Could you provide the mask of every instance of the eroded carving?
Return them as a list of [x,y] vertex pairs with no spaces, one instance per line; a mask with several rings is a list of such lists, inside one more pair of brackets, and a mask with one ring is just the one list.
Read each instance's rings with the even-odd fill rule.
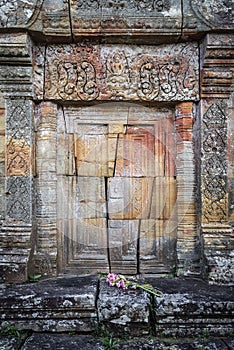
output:
[[203,153],[202,170],[202,175],[203,213],[205,222],[224,222],[227,218],[227,161],[226,155],[227,141],[227,123],[226,110],[227,106],[224,100],[219,103],[214,103],[210,105],[203,117],[203,136],[202,149]]
[[19,139],[23,139],[29,146],[31,143],[31,101],[25,100],[9,100],[7,106],[7,116],[6,120],[7,124],[7,136],[9,139],[12,138],[19,140]]
[[64,47],[50,47],[48,55],[56,55],[53,65],[49,65],[47,61],[47,66],[49,77],[48,94],[51,95],[55,94],[61,99],[65,99],[86,100],[84,101],[95,100],[99,94],[99,89],[97,85],[96,76],[96,69],[95,65],[92,61],[94,55],[92,48],[85,48],[82,46],[74,46],[70,45],[68,52],[71,56],[68,58],[61,56],[61,52],[65,53],[64,51]]
[[232,0],[190,0],[191,5],[195,13],[203,22],[209,26],[214,27],[218,27],[221,25],[232,25],[233,23],[233,4]]
[[78,100],[104,100],[108,99],[119,100],[139,100],[139,98],[146,101],[156,100],[157,101],[182,100],[186,99],[196,100],[198,97],[198,49],[196,44],[178,44],[180,45],[160,46],[156,50],[149,46],[143,47],[138,47],[134,50],[130,47],[125,45],[112,47],[113,46],[87,46],[81,45],[49,46],[46,55],[46,75],[45,96],[49,99]]
[[130,80],[129,69],[127,59],[123,51],[118,53],[118,51],[113,54],[109,56],[106,63],[107,73],[107,77],[106,81],[108,90],[112,92],[112,96],[115,97],[122,97],[126,94],[126,90],[129,90],[130,86]]
[[30,174],[31,152],[30,146],[23,140],[12,139],[7,143],[6,152],[6,172],[7,176],[25,176]]
[[22,177],[17,176],[7,177],[7,202],[6,209],[7,217],[11,219],[17,220],[21,220],[25,222],[30,222],[31,214],[31,182],[30,178],[26,176]]
[[28,25],[32,24],[35,19],[37,15],[43,0],[26,0],[28,1],[20,0],[0,0],[0,25],[4,27]]
[[77,9],[95,10],[100,9],[107,9],[117,11],[123,10],[127,10],[132,9],[130,10],[145,11],[149,12],[154,11],[160,12],[163,11],[169,11],[170,7],[170,0],[145,0],[141,1],[137,0],[132,1],[124,0],[90,0],[84,1],[86,0],[80,0],[76,1],[72,0],[72,4],[75,5]]

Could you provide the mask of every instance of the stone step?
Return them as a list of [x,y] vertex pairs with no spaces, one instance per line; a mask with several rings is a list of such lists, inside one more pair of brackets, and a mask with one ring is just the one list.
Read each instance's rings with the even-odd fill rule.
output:
[[163,296],[152,299],[147,293],[141,290],[124,290],[113,287],[109,287],[103,279],[99,284],[98,276],[85,276],[83,277],[60,277],[56,279],[43,280],[37,283],[30,283],[13,286],[2,285],[0,289],[0,323],[3,328],[8,322],[21,330],[29,330],[37,332],[75,332],[88,334],[94,331],[100,323],[108,331],[120,336],[127,334],[134,336],[146,336],[154,329],[156,336],[177,337],[192,337],[198,335],[227,336],[234,332],[234,286],[212,286],[201,280],[188,278],[177,278],[171,279],[167,278],[147,279],[151,284],[163,292]]
[[210,285],[206,282],[200,279],[190,278],[177,278],[175,279],[166,279],[148,280],[152,285],[160,289],[163,293],[163,298],[156,298],[154,305],[155,315],[154,321],[156,334],[166,337],[192,337],[196,334],[214,336],[223,336],[233,334],[234,330],[234,286],[224,286]]
[[2,323],[9,322],[21,330],[25,329],[30,330],[37,331],[67,332],[71,331],[84,332],[90,332],[94,330],[97,324],[96,298],[97,296],[97,277],[84,277],[80,278],[59,278],[55,280],[42,281],[38,283],[33,283],[3,288],[0,294],[0,318]]

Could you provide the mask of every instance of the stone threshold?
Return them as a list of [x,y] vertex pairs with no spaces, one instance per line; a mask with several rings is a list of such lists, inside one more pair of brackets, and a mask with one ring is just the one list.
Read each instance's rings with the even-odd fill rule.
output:
[[101,325],[109,332],[118,337],[127,336],[147,337],[153,334],[158,337],[174,338],[199,337],[207,336],[212,337],[231,337],[234,333],[234,286],[220,286],[210,285],[200,279],[186,278],[149,278],[147,281],[163,292],[163,296],[152,299],[148,294],[140,290],[129,290],[125,291],[110,287],[102,279],[100,283],[97,276],[89,276],[87,277],[62,277],[54,279],[43,280],[39,282],[16,285],[1,285],[0,292],[0,312],[1,328],[9,324],[20,330],[27,330],[34,332],[78,334],[91,335]]

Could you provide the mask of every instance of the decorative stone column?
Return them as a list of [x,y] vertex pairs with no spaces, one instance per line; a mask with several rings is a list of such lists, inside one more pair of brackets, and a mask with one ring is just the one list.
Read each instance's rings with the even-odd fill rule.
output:
[[[1,173],[1,180],[4,185],[4,191],[2,185],[1,229],[0,227],[1,280],[7,282],[21,282],[27,280],[28,270],[28,265],[31,248],[31,240],[33,225],[33,177],[32,170],[33,136],[33,111],[32,92],[31,43],[27,34],[12,34],[11,36],[2,34],[0,37],[0,80],[2,97],[4,102],[1,111],[1,150],[5,155],[5,174]],[[5,131],[5,140],[2,138]]]
[[231,142],[230,133],[230,129],[233,124],[233,113],[231,108],[231,94],[233,90],[232,80],[234,65],[234,35],[227,35],[209,34],[204,42],[203,68],[201,78],[201,87],[202,99],[200,104],[201,112],[201,191],[202,217],[201,219],[204,256],[207,266],[206,274],[211,283],[232,283],[234,278],[233,230],[229,216],[229,190],[233,175],[229,171],[229,164],[232,164],[228,150]]
[[194,133],[193,131],[195,122],[194,107],[192,102],[183,102],[176,105],[176,119],[175,121],[177,137],[177,154],[176,158],[177,180],[177,211],[178,219],[177,242],[177,275],[199,275],[201,271],[201,259],[200,240],[197,222],[198,222],[196,192],[196,168],[194,146]]

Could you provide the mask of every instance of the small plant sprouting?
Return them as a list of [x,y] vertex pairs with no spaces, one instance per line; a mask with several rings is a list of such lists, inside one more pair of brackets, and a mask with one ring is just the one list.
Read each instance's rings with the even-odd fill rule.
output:
[[[29,335],[29,331],[25,330],[21,330],[17,329],[17,327],[9,323],[8,323],[4,325],[0,332],[1,335],[15,338],[17,341],[17,349],[20,349],[21,342],[23,337],[25,338]],[[0,349],[1,350],[1,347]]]
[[8,323],[8,324],[5,325],[1,331],[1,335],[7,336],[11,336],[18,339],[21,337],[21,331],[18,330],[17,327]]
[[29,275],[28,278],[29,282],[38,282],[42,276],[43,275],[37,274],[39,275]]
[[114,337],[113,333],[109,332],[106,328],[102,326],[103,327],[98,327],[96,334],[98,337],[100,342],[104,347],[105,350],[114,350],[120,342],[120,339]]

